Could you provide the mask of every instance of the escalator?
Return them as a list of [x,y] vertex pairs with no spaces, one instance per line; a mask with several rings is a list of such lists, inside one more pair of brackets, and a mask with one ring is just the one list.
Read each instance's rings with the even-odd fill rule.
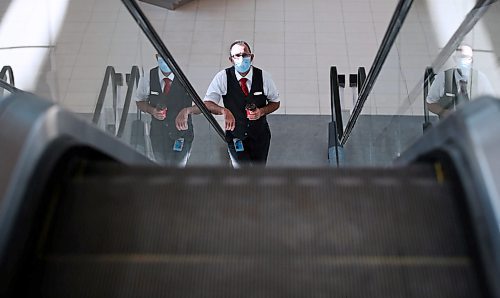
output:
[[[145,296],[174,297],[500,297],[500,287],[496,281],[500,273],[499,201],[500,165],[497,158],[500,105],[493,99],[478,100],[434,127],[410,147],[402,141],[409,131],[392,130],[394,117],[367,146],[366,131],[355,125],[404,19],[398,12],[394,18],[360,97],[341,143],[360,148],[375,147],[384,154],[383,159],[393,161],[396,153],[398,158],[392,166],[345,168],[246,168],[237,170],[215,166],[179,168],[159,167],[143,154],[54,104],[27,93],[7,89],[11,95],[0,100],[0,297],[141,297]],[[123,1],[160,56],[166,59],[196,104],[203,109],[203,103],[144,15],[129,1]],[[211,114],[203,111],[211,129],[222,138],[224,134]],[[114,136],[126,117],[122,116],[118,126],[115,107],[111,130]],[[205,145],[202,159],[213,160],[212,151]],[[409,10],[412,1],[401,1],[398,10]],[[397,131],[396,138],[379,138],[388,131]],[[370,152],[370,159],[382,160]]]
[[227,169],[188,169],[184,171],[146,167],[129,167],[104,163],[86,163],[75,168],[69,179],[61,179],[43,199],[50,209],[36,226],[44,228],[34,240],[31,263],[20,273],[20,282],[14,293],[29,297],[331,297],[487,297],[475,258],[476,251],[471,240],[467,217],[457,184],[450,179],[438,183],[433,165],[414,165],[403,168],[389,169],[321,171],[252,170],[236,173]]
[[[476,161],[462,159],[462,166],[443,153],[421,157],[398,167],[383,168],[298,169],[248,168],[243,171],[226,168],[165,168],[149,165],[103,132],[91,127],[86,129],[86,137],[66,132],[88,124],[28,94],[13,94],[0,118],[3,127],[26,122],[25,112],[35,115],[16,138],[25,141],[15,143],[12,135],[1,138],[11,156],[2,156],[2,178],[9,172],[11,179],[2,179],[1,240],[1,297],[135,297],[140,296],[203,297],[493,297],[490,272],[497,270],[493,258],[489,264],[485,263],[484,237],[487,231],[487,214],[478,194],[472,199],[468,187],[459,174],[461,168]],[[500,111],[498,103],[488,101],[476,110]]]

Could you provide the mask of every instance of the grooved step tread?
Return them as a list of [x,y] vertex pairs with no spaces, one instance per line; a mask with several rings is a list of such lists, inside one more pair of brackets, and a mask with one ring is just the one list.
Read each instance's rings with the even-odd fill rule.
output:
[[78,297],[142,296],[195,297],[480,297],[479,285],[462,218],[454,193],[456,187],[447,180],[439,181],[432,166],[378,169],[270,169],[254,168],[243,171],[223,168],[216,169],[200,168],[180,169],[110,166],[99,164],[88,167],[85,175],[74,178],[61,196],[50,220],[52,228],[42,240],[40,284],[34,287],[42,296],[63,297],[79,288]]

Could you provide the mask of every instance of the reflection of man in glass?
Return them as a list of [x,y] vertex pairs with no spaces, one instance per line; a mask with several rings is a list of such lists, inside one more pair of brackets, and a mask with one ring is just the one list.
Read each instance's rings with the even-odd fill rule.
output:
[[175,120],[180,111],[184,108],[191,107],[192,101],[185,91],[179,80],[176,80],[174,75],[162,57],[156,54],[158,66],[153,68],[142,76],[139,81],[136,98],[137,107],[142,111],[151,114],[152,118],[151,124],[150,135],[152,145],[155,157],[157,162],[170,165],[185,166],[189,157],[194,136],[192,122],[190,117],[188,118],[186,130],[178,130],[175,124]]
[[472,69],[473,55],[473,51],[471,47],[467,45],[460,45],[457,49],[453,57],[457,66],[437,74],[430,88],[426,99],[428,109],[441,117],[446,116],[449,112],[454,110],[459,105],[468,101],[474,97],[485,94],[493,94],[493,89],[487,77],[482,73]]

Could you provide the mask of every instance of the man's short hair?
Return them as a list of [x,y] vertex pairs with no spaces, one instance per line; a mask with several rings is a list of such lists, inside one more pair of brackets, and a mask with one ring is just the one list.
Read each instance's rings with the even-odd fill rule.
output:
[[456,52],[459,52],[459,54],[464,56],[471,57],[473,56],[473,50],[471,46],[467,44],[463,43],[457,47]]
[[235,41],[230,45],[229,50],[229,56],[231,56],[231,50],[234,45],[238,45],[245,46],[247,47],[250,53],[252,53],[251,49],[249,45],[246,41],[241,40],[237,40]]

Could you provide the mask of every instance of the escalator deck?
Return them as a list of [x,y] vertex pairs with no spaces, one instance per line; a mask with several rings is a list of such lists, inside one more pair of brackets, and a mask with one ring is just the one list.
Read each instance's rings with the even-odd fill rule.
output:
[[51,196],[51,209],[45,219],[32,266],[24,276],[26,296],[49,297],[479,297],[485,296],[466,219],[458,189],[450,180],[437,181],[434,168],[427,165],[385,169],[264,169],[255,168],[244,170],[191,168],[187,169],[135,168],[98,164],[88,168],[85,174],[71,179],[58,194]]

